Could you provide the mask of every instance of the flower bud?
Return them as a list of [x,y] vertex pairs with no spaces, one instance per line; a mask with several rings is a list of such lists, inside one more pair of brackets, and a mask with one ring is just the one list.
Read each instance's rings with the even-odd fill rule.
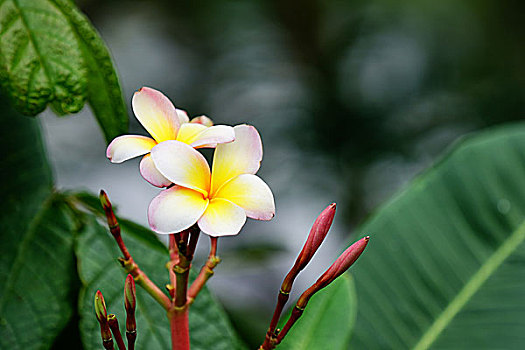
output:
[[[330,228],[334,218],[336,209],[336,204],[332,203],[318,216],[313,225],[306,241],[293,266],[286,276],[279,291],[276,307],[266,336],[265,343],[267,345],[275,335],[275,331],[281,314],[287,301],[295,279],[300,271],[307,265],[325,238]],[[300,317],[297,311],[295,316]],[[288,325],[288,329],[292,325]]]
[[205,126],[210,127],[214,125],[213,121],[209,118],[208,117],[203,115],[203,116],[196,117],[191,120],[190,122],[193,123],[201,124]]
[[136,302],[136,296],[135,283],[132,275],[128,274],[125,282],[124,295],[125,308],[127,317],[126,318],[126,329],[128,332],[132,332],[136,331],[136,322],[135,318]]
[[107,312],[105,302],[102,293],[98,289],[95,295],[95,297],[94,304],[96,316],[98,321],[101,322],[107,321]]
[[136,296],[135,283],[132,275],[128,273],[125,283],[124,295],[125,303],[125,309],[128,311],[133,311],[134,313],[136,306]]
[[346,271],[359,257],[363,252],[369,241],[370,237],[366,236],[353,244],[344,251],[328,269],[325,273],[323,273],[316,282],[301,295],[296,305],[296,307],[303,309],[305,308],[311,296],[321,289],[325,287]]
[[103,341],[104,347],[107,349],[113,347],[112,337],[108,322],[107,313],[105,302],[102,294],[99,289],[95,295],[94,305],[95,309],[96,317],[100,325],[101,332],[101,336]]
[[109,228],[111,229],[114,227],[118,226],[118,223],[112,208],[111,202],[110,202],[108,197],[105,191],[101,190],[100,193],[99,198],[103,208],[105,212],[108,223]]
[[332,203],[318,216],[314,223],[312,227],[309,235],[303,249],[299,255],[298,259],[296,260],[296,264],[300,270],[304,269],[320,246],[324,240],[332,224],[335,215],[336,209],[336,203]]
[[298,273],[306,267],[324,240],[330,228],[334,218],[336,210],[336,203],[332,203],[327,208],[322,211],[313,224],[308,237],[292,268],[286,277],[281,287],[281,292],[288,293],[291,291],[292,285]]

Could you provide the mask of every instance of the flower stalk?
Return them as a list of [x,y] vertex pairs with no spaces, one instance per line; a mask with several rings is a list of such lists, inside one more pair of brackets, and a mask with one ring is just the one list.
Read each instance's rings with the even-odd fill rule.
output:
[[338,277],[351,267],[363,252],[369,241],[370,237],[366,236],[353,244],[345,250],[327,270],[321,275],[317,281],[300,296],[294,308],[290,317],[283,328],[278,334],[274,346],[279,344],[284,338],[292,327],[302,315],[311,297],[316,293],[334,281]]
[[163,307],[167,310],[171,307],[171,301],[149,278],[139,267],[135,262],[128,250],[121,236],[121,230],[111,204],[107,195],[102,189],[100,195],[100,201],[105,212],[110,231],[123,255],[123,258],[119,258],[119,261],[126,272],[132,275],[137,283],[145,290]]
[[114,314],[110,314],[109,316],[108,314],[108,323],[111,330],[113,334],[113,336],[116,342],[119,349],[120,350],[126,350],[126,347],[123,340],[119,327],[117,318]]
[[124,298],[126,314],[126,336],[128,344],[128,350],[134,350],[135,346],[135,341],[137,336],[136,325],[135,313],[136,307],[136,293],[134,280],[131,274],[128,274],[125,283],[124,294]]
[[209,279],[213,276],[214,272],[214,268],[220,263],[221,259],[216,256],[217,247],[218,241],[218,237],[210,237],[210,252],[208,258],[206,262],[201,269],[197,277],[192,284],[188,292],[188,302],[191,304],[197,296],[204,286]]
[[332,203],[322,211],[313,224],[307,239],[293,266],[286,276],[279,291],[276,307],[262,347],[265,349],[270,349],[272,343],[276,341],[277,337],[276,328],[284,307],[288,300],[294,282],[299,273],[306,267],[324,240],[329,231],[335,215],[336,209],[336,203]]
[[172,342],[172,349],[181,350],[186,350],[190,348],[188,317],[189,310],[188,295],[188,283],[189,273],[200,231],[198,227],[195,225],[179,233],[170,235],[170,263],[169,261],[171,286],[170,292],[174,290],[172,294],[172,306],[168,312],[168,317],[170,321],[170,326]]

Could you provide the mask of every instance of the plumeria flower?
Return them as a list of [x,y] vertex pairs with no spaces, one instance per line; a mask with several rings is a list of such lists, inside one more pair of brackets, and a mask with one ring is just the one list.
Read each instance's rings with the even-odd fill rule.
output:
[[187,144],[177,141],[167,141],[159,144],[150,151],[156,167],[174,186],[161,192],[150,204],[148,212],[149,223],[152,229],[160,234],[176,233],[188,228],[196,223],[203,232],[211,236],[237,235],[248,217],[259,220],[269,220],[275,215],[275,207],[273,195],[269,187],[262,179],[255,175],[259,168],[263,153],[261,139],[254,126],[240,125],[234,127],[235,142],[218,145],[214,154],[212,170],[203,156]]
[[144,155],[140,163],[140,174],[151,184],[158,187],[167,187],[172,183],[167,179],[156,169],[149,152],[157,145],[168,140],[175,140],[189,145],[194,148],[215,148],[218,144],[232,142],[235,136],[233,128],[225,125],[212,126],[213,122],[208,118],[204,116],[194,118],[190,121],[186,112],[175,108],[171,101],[159,91],[147,87],[143,87],[133,95],[132,105],[135,116],[153,138],[137,135],[125,135],[115,138],[107,148],[107,157],[114,163],[119,163],[138,156]]

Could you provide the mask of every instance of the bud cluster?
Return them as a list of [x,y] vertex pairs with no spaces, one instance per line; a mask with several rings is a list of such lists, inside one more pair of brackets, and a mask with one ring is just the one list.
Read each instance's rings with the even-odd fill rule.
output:
[[[108,315],[104,298],[100,290],[98,290],[95,295],[94,306],[96,317],[101,329],[101,336],[103,345],[106,350],[113,350],[114,348],[113,337],[115,340],[119,349],[120,350],[126,350],[126,346],[122,338],[119,327],[117,317],[113,314]],[[128,275],[125,282],[124,295],[124,302],[127,316],[126,321],[126,335],[128,342],[128,350],[134,350],[136,335],[136,323],[135,319],[136,299],[135,284],[132,275]]]
[[301,270],[303,270],[310,261],[324,240],[332,224],[335,214],[336,204],[332,203],[321,213],[315,221],[308,237],[292,268],[286,276],[279,292],[276,308],[264,341],[260,349],[265,350],[272,349],[281,342],[290,329],[301,316],[308,303],[309,299],[317,292],[331,283],[348,269],[359,257],[363,252],[369,241],[369,236],[364,237],[347,248],[323,274],[318,279],[313,285],[303,292],[292,311],[291,315],[281,331],[276,328],[284,306],[287,301],[295,279]]

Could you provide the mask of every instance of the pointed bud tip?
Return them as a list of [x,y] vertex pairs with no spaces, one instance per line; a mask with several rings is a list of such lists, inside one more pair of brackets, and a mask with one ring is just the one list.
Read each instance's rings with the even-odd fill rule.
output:
[[135,284],[133,276],[130,273],[126,278],[124,292],[124,297],[125,307],[128,312],[132,312],[135,310],[136,304],[136,295]]
[[110,208],[111,206],[111,202],[110,204],[109,198],[104,190],[101,190],[100,193],[99,198],[102,205],[104,209]]
[[334,202],[330,204],[329,207],[333,209],[337,208],[336,207],[336,203]]
[[102,294],[100,290],[97,290],[96,294],[95,295],[94,305],[96,316],[98,321],[101,322],[107,319],[107,312],[105,302]]
[[370,240],[370,236],[367,236],[362,239],[368,242]]

